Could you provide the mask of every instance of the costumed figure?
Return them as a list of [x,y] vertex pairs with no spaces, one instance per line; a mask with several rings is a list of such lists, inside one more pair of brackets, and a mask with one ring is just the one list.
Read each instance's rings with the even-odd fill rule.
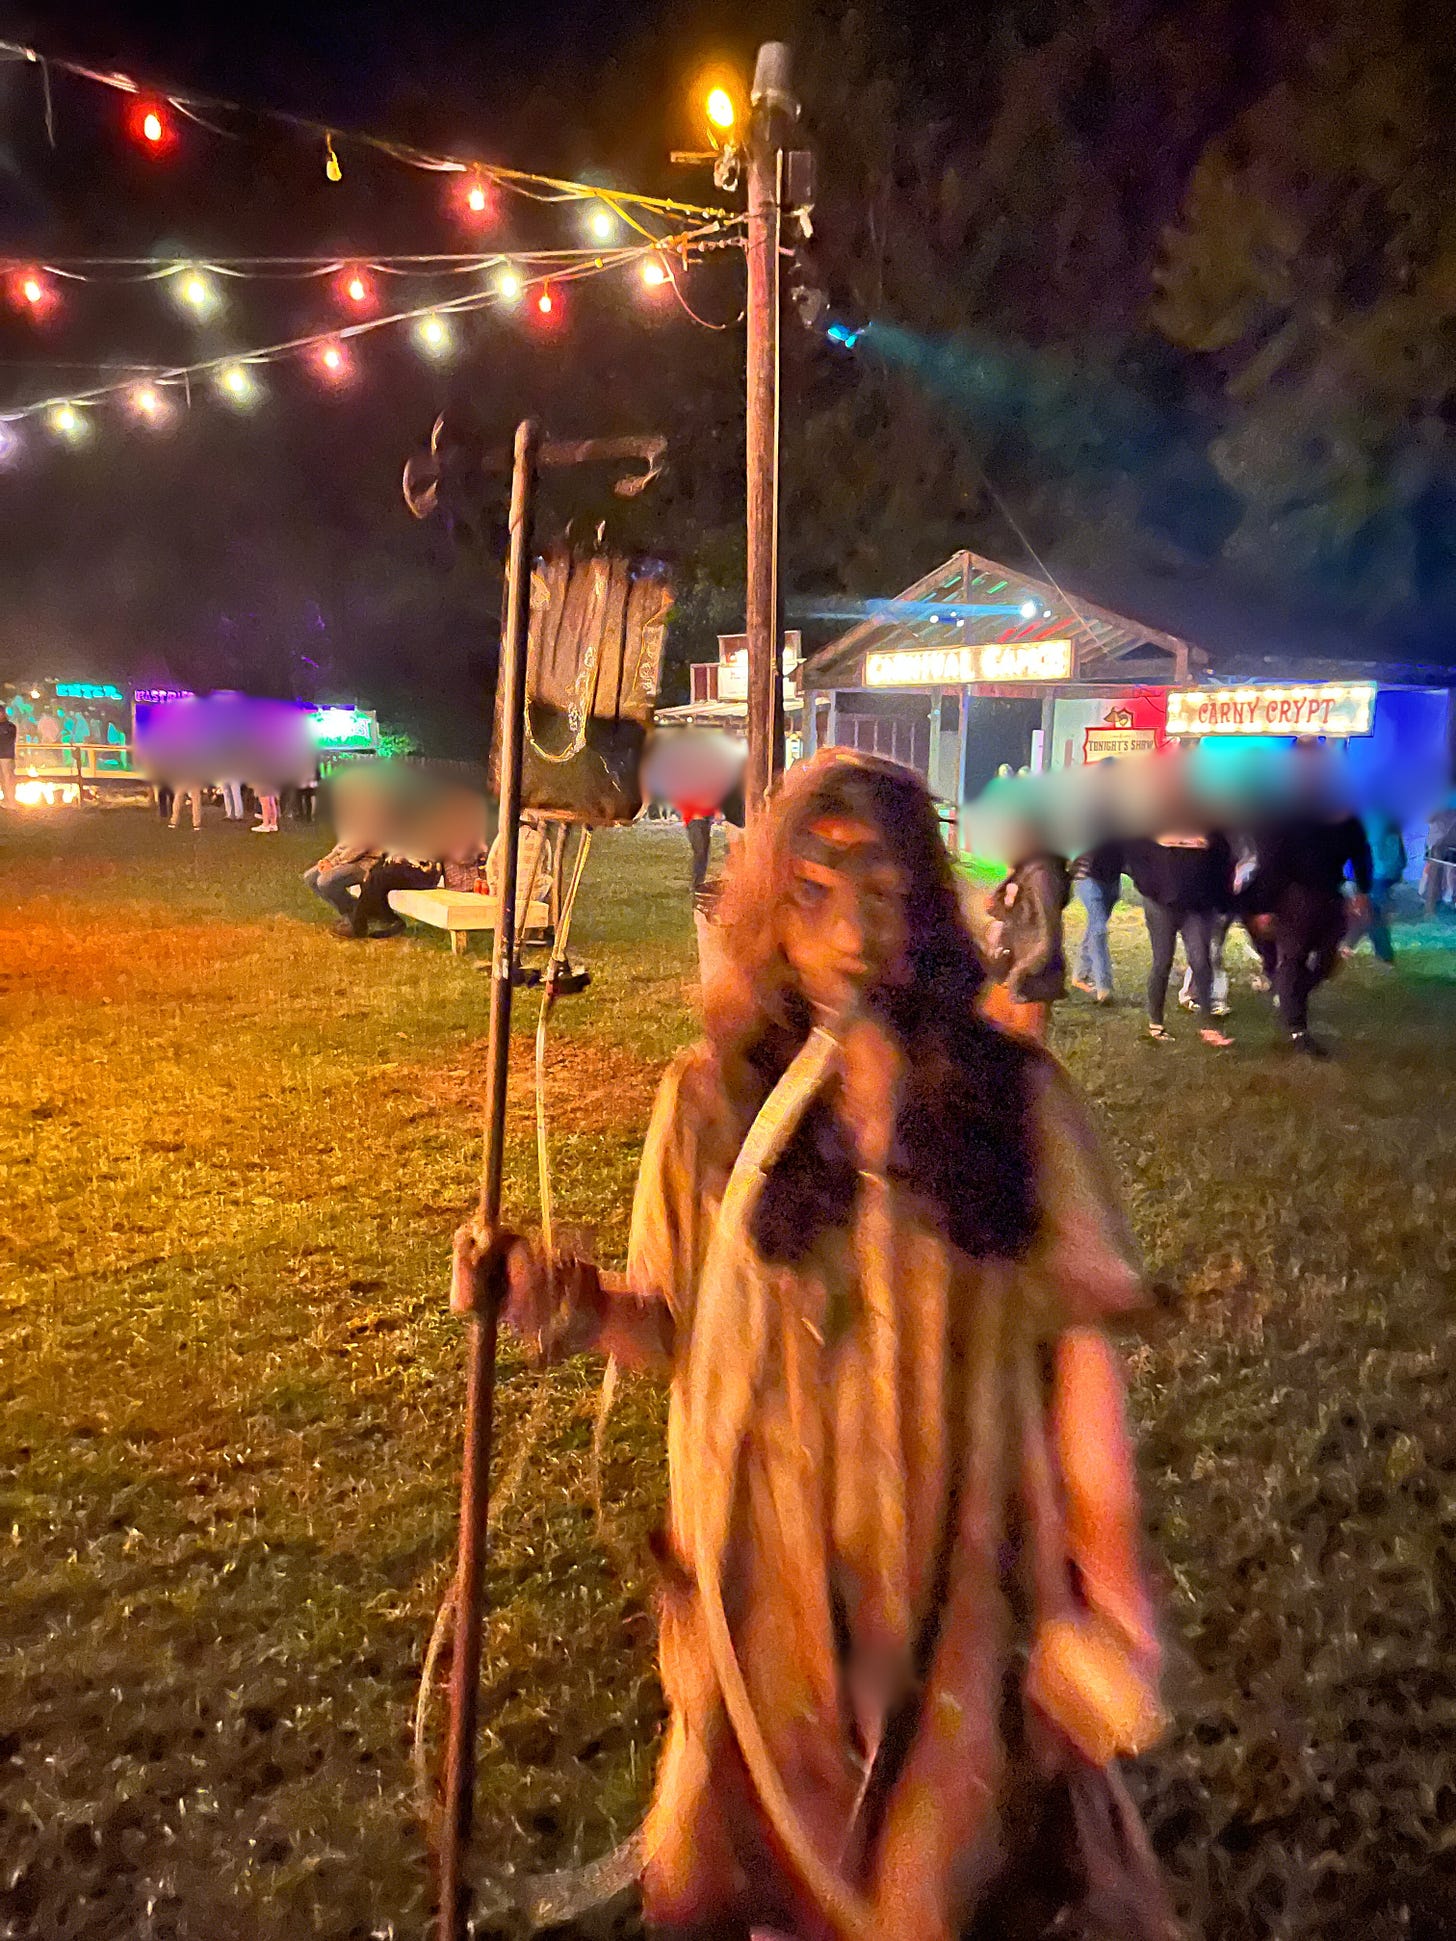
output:
[[721,909],[722,969],[707,997],[707,1035],[665,1074],[642,1158],[625,1282],[508,1239],[509,1320],[549,1357],[594,1348],[669,1377],[670,1520],[663,1547],[660,1664],[670,1715],[642,1850],[646,1922],[653,1935],[899,1941],[1040,1935],[1075,1907],[1086,1933],[1144,1941],[1173,1932],[1159,1873],[1115,1762],[1156,1737],[1158,1642],[1139,1558],[1138,1509],[1118,1371],[1100,1324],[1139,1302],[1140,1278],[1118,1203],[1070,1084],[1051,1058],[980,1016],[981,972],[928,793],[910,770],[836,749],[793,769],[732,860]]

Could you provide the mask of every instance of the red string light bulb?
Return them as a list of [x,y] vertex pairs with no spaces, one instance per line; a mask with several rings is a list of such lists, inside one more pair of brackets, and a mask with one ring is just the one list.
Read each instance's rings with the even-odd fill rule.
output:
[[338,301],[347,309],[361,313],[366,313],[375,307],[375,291],[373,281],[362,267],[346,266],[336,279],[335,290]]
[[13,309],[38,321],[44,321],[59,305],[59,297],[51,279],[39,267],[23,267],[13,271],[7,279],[7,298]]
[[161,100],[138,97],[130,105],[127,115],[127,127],[132,139],[146,152],[158,156],[166,155],[175,145],[177,138],[175,126],[167,104]]

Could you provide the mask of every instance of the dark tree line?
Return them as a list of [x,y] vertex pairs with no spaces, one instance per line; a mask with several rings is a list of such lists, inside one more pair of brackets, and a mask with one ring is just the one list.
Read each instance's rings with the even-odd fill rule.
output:
[[[308,108],[347,92],[349,114],[445,146],[488,129],[501,157],[574,173],[594,163],[633,183],[709,200],[709,181],[668,171],[665,151],[692,140],[686,86],[706,48],[748,62],[758,32],[791,37],[821,180],[813,231],[790,280],[824,290],[845,320],[874,325],[850,354],[787,321],[784,573],[790,605],[895,590],[961,544],[1018,562],[1032,551],[1105,589],[1159,587],[1172,612],[1203,589],[1290,620],[1335,614],[1377,654],[1439,657],[1456,604],[1450,423],[1456,378],[1456,194],[1445,122],[1455,42],[1435,1],[999,0],[973,11],[803,3],[756,17],[706,6],[605,29],[574,13],[555,39],[443,16],[411,47],[361,32],[356,72],[323,31],[290,63],[265,47],[243,74],[217,71],[215,42],[140,45],[97,31],[77,50]],[[725,258],[684,283],[712,331],[639,292],[582,286],[557,330],[482,319],[450,374],[428,372],[402,343],[367,348],[358,393],[335,401],[286,373],[251,420],[202,407],[170,442],[99,428],[87,453],[35,452],[0,476],[0,673],[111,672],[355,695],[454,749],[482,732],[493,661],[499,527],[487,513],[466,541],[409,521],[398,490],[399,466],[441,408],[475,433],[501,437],[527,408],[562,430],[663,429],[672,441],[668,473],[641,501],[607,506],[622,537],[673,558],[682,587],[673,662],[699,657],[740,617],[742,264]],[[350,156],[338,190],[285,146],[198,154],[163,185],[143,176],[82,98],[64,95],[58,149],[46,144],[25,75],[2,77],[7,250],[278,248],[448,247],[435,185]],[[73,317],[40,356],[186,355],[192,340],[143,295],[69,300]],[[215,341],[243,346],[317,322],[317,298],[277,291],[241,294]],[[50,389],[32,334],[13,321],[0,328],[0,396]],[[547,240],[556,217],[521,204],[504,217],[502,241]],[[580,485],[550,515],[593,524],[605,502]]]

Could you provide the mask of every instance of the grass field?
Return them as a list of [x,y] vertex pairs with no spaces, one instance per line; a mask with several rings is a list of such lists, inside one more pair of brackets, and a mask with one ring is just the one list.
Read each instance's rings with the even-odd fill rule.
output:
[[[421,1656],[452,1557],[461,1382],[459,1332],[446,1311],[448,1237],[474,1190],[487,980],[436,936],[341,946],[296,878],[321,842],[293,831],[270,843],[221,825],[170,834],[139,810],[13,819],[0,826],[0,1535],[6,1534],[0,1663],[0,1936],[244,1940],[420,1935],[430,1899],[407,1754]],[[1396,974],[1361,958],[1315,1004],[1341,1055],[1321,1068],[1284,1054],[1260,999],[1236,990],[1236,1053],[1144,1043],[1135,1008],[1062,1007],[1057,1039],[1119,1159],[1157,1294],[1153,1313],[1128,1343],[1151,1520],[1163,1564],[1178,1730],[1137,1779],[1195,1930],[1211,1938],[1456,1936],[1456,937],[1406,929]],[[592,1856],[633,1824],[650,1776],[658,1707],[643,1542],[661,1495],[658,1395],[630,1384],[613,1423],[601,1533],[587,1480],[597,1371],[588,1365],[540,1377],[508,1356],[499,1392],[501,1465],[525,1448],[491,1554],[478,1866],[485,1877]],[[560,1008],[550,1074],[558,1217],[595,1228],[603,1255],[621,1255],[634,1162],[658,1069],[693,1028],[686,847],[677,833],[639,830],[603,841],[577,919],[595,985]],[[506,1190],[515,1217],[533,1215],[535,1165],[523,1039]],[[1135,915],[1117,918],[1119,977],[1131,991],[1146,960]]]

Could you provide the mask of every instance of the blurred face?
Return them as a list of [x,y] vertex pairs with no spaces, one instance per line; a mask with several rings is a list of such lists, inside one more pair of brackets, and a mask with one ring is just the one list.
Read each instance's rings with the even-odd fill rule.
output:
[[908,934],[904,904],[908,884],[873,827],[851,819],[829,817],[813,824],[795,859],[787,904],[781,915],[781,945],[805,995],[819,1012],[837,1016],[849,1010],[863,993],[879,985],[903,982],[909,973],[906,957]]

